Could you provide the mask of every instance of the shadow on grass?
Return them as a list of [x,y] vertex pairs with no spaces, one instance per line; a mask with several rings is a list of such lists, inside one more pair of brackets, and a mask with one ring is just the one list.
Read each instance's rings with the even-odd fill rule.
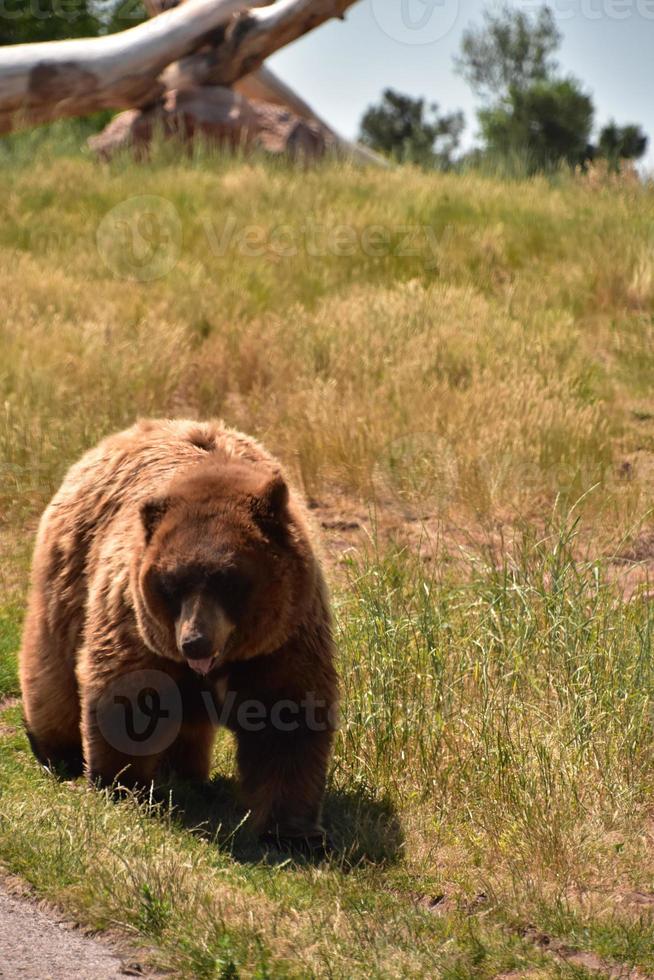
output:
[[[327,832],[326,842],[311,846],[299,842],[294,846],[259,839],[249,827],[247,817],[239,803],[237,779],[216,775],[209,783],[201,784],[171,780],[155,788],[153,794],[116,787],[107,789],[117,800],[132,796],[138,803],[149,797],[156,805],[151,811],[153,819],[170,818],[174,824],[202,837],[240,863],[297,864],[333,863],[346,871],[362,864],[390,865],[402,856],[404,841],[402,829],[394,807],[388,799],[375,798],[363,788],[349,790],[332,788],[327,792],[324,805],[324,822]],[[79,778],[81,771],[81,757],[72,768],[65,759],[58,765],[46,764],[49,771],[59,782]],[[37,760],[40,754],[29,732],[23,729]]]
[[328,791],[325,799],[324,820],[328,835],[327,845],[309,849],[301,846],[292,848],[261,841],[250,831],[242,809],[238,805],[238,786],[236,780],[216,775],[211,782],[202,786],[183,783],[170,784],[165,800],[172,803],[175,823],[210,840],[221,850],[228,851],[235,861],[246,864],[263,862],[277,864],[291,861],[296,864],[336,863],[346,870],[363,863],[384,864],[395,863],[403,853],[403,834],[394,808],[389,801],[373,799],[363,790],[346,791],[341,789]]

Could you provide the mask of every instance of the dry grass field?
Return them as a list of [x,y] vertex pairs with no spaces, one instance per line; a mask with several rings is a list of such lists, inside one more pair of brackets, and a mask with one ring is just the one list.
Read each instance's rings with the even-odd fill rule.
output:
[[[147,961],[185,977],[478,978],[653,976],[654,972],[654,662],[648,580],[654,549],[654,195],[647,186],[568,179],[503,182],[480,175],[357,172],[329,165],[305,172],[202,154],[182,161],[163,147],[148,165],[93,163],[54,136],[13,141],[0,157],[3,197],[0,203],[0,694],[0,864],[86,925],[126,934]],[[233,759],[230,738],[220,737],[211,791],[174,790],[166,803],[116,802],[79,784],[60,784],[33,762],[22,730],[15,669],[31,544],[39,513],[70,463],[99,437],[144,415],[217,416],[263,439],[310,498],[324,542],[336,611],[345,703],[326,803],[336,851],[322,864],[261,851],[232,803]]]

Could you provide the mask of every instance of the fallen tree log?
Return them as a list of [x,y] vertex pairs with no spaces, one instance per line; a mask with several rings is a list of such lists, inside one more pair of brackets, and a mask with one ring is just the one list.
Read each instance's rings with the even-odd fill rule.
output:
[[105,37],[5,46],[0,48],[0,132],[7,132],[18,126],[51,121],[59,118],[84,115],[99,109],[146,105],[160,96],[167,88],[158,77],[167,66],[205,44],[213,32],[226,26],[234,15],[252,7],[265,5],[270,0],[191,0],[182,6],[167,11],[154,19],[123,32]]
[[[332,18],[343,18],[345,12],[358,0],[278,0],[266,10],[252,10],[238,18],[218,41],[186,58],[182,59],[165,73],[163,80],[167,88],[174,89],[204,85],[232,86],[235,82],[257,70],[269,56]],[[148,10],[155,12],[158,6],[165,10],[166,0],[150,0]]]
[[[288,107],[303,102],[290,91],[280,82],[283,98],[270,96],[278,94],[277,86],[269,88],[270,80],[266,69],[267,85],[259,82],[231,88],[223,86],[198,86],[169,91],[152,106],[120,113],[100,133],[89,138],[88,146],[100,158],[108,160],[118,152],[131,150],[137,159],[146,158],[154,138],[173,139],[184,144],[192,144],[199,136],[205,144],[213,144],[223,149],[243,151],[260,150],[276,156],[282,155],[307,163],[331,153],[341,159],[387,167],[387,161],[370,150],[344,139],[309,111],[297,112]],[[265,96],[261,98],[245,97],[251,93]]]
[[[229,78],[237,73],[236,68],[225,73],[220,67],[229,61],[225,48],[237,48],[240,53],[236,60],[241,67],[249,67],[263,56],[294,40],[333,17],[340,17],[358,0],[283,0],[265,11],[254,11],[241,17],[230,27],[225,36],[166,69],[161,79],[170,91],[190,89],[197,93],[193,102],[198,103],[197,89],[201,86],[229,84]],[[384,158],[365,147],[344,138],[330,127],[303,98],[266,66],[262,65],[255,70],[234,80],[230,86],[247,99],[287,108],[297,117],[312,122],[325,137],[325,147],[335,150],[339,155],[363,163],[387,167],[388,163]],[[146,7],[150,16],[155,16],[181,0],[147,0]],[[209,104],[214,105],[214,96],[209,96]],[[273,15],[264,18],[261,14]]]
[[268,152],[313,160],[329,150],[365,163],[386,163],[375,154],[337,135],[302,98],[261,64],[270,54],[333,17],[340,17],[358,0],[277,0],[271,7],[269,0],[144,0],[153,19],[127,31],[107,37],[0,47],[0,133],[27,125],[87,114],[99,109],[128,107],[130,111],[115,118],[90,144],[97,154],[108,159],[116,150],[132,145],[139,155],[146,152],[156,131],[190,141],[198,134],[221,145],[262,148]]

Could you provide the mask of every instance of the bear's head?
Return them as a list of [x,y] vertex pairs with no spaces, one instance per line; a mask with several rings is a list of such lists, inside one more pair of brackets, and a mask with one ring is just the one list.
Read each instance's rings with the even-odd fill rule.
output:
[[158,496],[146,500],[140,507],[140,532],[143,546],[137,553],[132,578],[136,612],[141,632],[147,646],[160,655],[187,662],[199,674],[279,649],[299,626],[315,593],[317,567],[306,532],[294,512],[286,482],[280,472],[265,464],[236,461],[210,462],[195,465],[172,480]]

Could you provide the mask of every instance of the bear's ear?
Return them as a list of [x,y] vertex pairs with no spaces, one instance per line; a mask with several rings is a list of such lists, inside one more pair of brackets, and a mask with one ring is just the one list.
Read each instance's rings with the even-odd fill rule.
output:
[[285,518],[289,497],[288,487],[281,473],[275,473],[264,485],[260,491],[253,498],[253,510],[255,518],[263,522],[280,522]]
[[148,499],[141,505],[140,512],[141,521],[145,532],[146,545],[150,542],[158,526],[168,510],[170,503],[169,498],[165,497]]

